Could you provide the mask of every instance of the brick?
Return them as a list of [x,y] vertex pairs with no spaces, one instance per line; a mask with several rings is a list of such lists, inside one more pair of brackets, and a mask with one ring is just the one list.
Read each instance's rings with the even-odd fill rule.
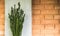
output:
[[32,10],[32,14],[35,15],[36,15],[40,14],[40,10]]
[[41,34],[45,34],[45,30],[46,29],[40,31]]
[[40,5],[32,5],[32,9],[40,9]]
[[60,34],[57,32],[59,32],[56,28],[54,31],[54,35],[56,34]]
[[0,24],[4,25],[2,24],[4,24],[4,19],[0,19]]
[[[60,25],[59,21],[60,23],[59,18],[59,14],[60,10],[59,12],[60,9],[58,5],[60,5],[56,2],[59,0],[39,0],[41,1],[37,0],[33,0],[32,10],[33,10],[32,14],[33,12],[32,16],[33,14],[32,19],[32,36],[60,36],[59,33],[60,35],[59,31],[60,33],[59,29],[60,30],[60,28],[58,27],[60,27],[59,23]],[[37,2],[37,3],[36,4],[36,2]],[[40,12],[39,13],[39,11],[40,11]],[[56,19],[57,19],[57,20],[56,21]]]
[[0,19],[0,25],[4,25],[4,19]]
[[33,14],[32,19],[36,19],[39,20],[40,19],[40,15],[34,15]]
[[54,34],[45,34],[45,36],[54,36]]
[[[39,31],[44,29],[44,25],[33,25],[33,29],[32,27],[33,31],[35,30],[36,33],[34,33],[33,36],[43,36],[39,33],[41,32]],[[36,32],[36,31],[37,31],[38,32]],[[37,33],[38,33],[38,34],[37,35]]]
[[43,20],[44,20],[44,15],[34,15],[33,14],[32,19]]
[[4,15],[2,14],[0,14],[0,19],[4,19]]
[[54,15],[54,19],[60,19],[60,15]]
[[5,26],[1,24],[0,25],[0,31],[4,31],[5,27],[4,29]]
[[32,25],[32,30],[40,30],[39,26],[40,27],[41,26],[37,25]]
[[32,34],[40,34],[40,30],[32,30]]
[[44,15],[40,15],[40,20],[44,20]]
[[0,36],[5,36],[5,34],[1,34]]
[[43,34],[43,33],[39,35],[41,36],[46,36]]
[[48,4],[49,5],[45,5],[45,9],[55,9],[55,8],[53,4],[52,5]]
[[45,29],[44,25],[40,24],[40,28],[39,26],[40,30],[44,30]]
[[60,8],[58,11],[58,15],[60,15]]
[[32,36],[40,36],[40,34],[32,34]]
[[4,0],[0,0],[0,36],[4,36],[4,24],[3,26],[4,22]]
[[46,30],[54,30],[54,24],[46,24],[45,27]]
[[44,15],[33,15],[32,19],[37,20],[44,20]]
[[41,20],[41,24],[59,24],[59,21],[57,20]]
[[55,34],[60,34],[60,27],[59,29],[60,25],[60,24],[57,25],[56,23],[55,28]]
[[40,0],[32,0],[32,4],[35,5],[39,5],[40,4]]
[[41,29],[40,36],[45,36],[45,32],[46,31],[42,30]]
[[60,6],[55,6],[55,9],[60,9]]
[[1,25],[0,23],[0,30],[4,29],[4,25]]
[[45,15],[50,14],[50,15],[53,14],[58,14],[58,10],[41,10],[41,14],[47,14]]
[[4,25],[4,21],[0,21],[0,26],[1,24]]
[[4,26],[2,29],[0,26],[0,31],[5,31],[4,28],[5,30]]
[[32,28],[34,30],[44,30],[44,25],[40,24],[41,25],[33,25]]
[[60,34],[56,34],[53,36],[60,36]]
[[0,0],[0,4],[3,4],[4,6],[4,0]]
[[32,5],[32,9],[40,9],[41,10],[46,9],[44,7],[46,6],[42,5]]
[[44,20],[44,15],[33,15],[32,20],[33,20],[32,23],[35,24],[40,24],[41,23],[40,20]]
[[0,14],[4,14],[4,10],[3,12],[4,9],[0,9],[1,13],[0,11]]
[[47,26],[45,30],[45,35],[47,36],[50,35],[48,36],[53,36],[58,33],[58,30],[53,28],[53,25],[48,25],[50,24],[46,25]]
[[0,9],[3,9],[4,7],[4,5],[0,4]]
[[50,30],[48,29],[46,30],[45,28],[45,35],[50,35],[54,34],[54,30]]
[[41,4],[57,4],[57,0],[41,0]]
[[56,30],[60,30],[60,27],[59,29],[60,25],[60,24],[55,24],[55,28]]
[[53,19],[53,15],[45,15],[45,19],[49,20]]
[[32,20],[32,24],[36,24],[36,25],[41,23],[40,20],[34,19]]
[[0,31],[0,35],[4,34],[4,31]]

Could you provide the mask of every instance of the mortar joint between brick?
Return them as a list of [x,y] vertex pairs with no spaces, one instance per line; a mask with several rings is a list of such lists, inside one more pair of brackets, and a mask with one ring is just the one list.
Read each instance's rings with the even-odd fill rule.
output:
[[45,30],[46,26],[44,23],[44,28]]
[[41,15],[41,10],[39,10],[40,12]]
[[44,16],[44,21],[45,19],[45,14]]

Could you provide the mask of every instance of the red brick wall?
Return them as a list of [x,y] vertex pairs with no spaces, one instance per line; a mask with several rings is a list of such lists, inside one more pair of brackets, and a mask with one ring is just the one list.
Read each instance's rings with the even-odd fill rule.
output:
[[4,36],[4,0],[0,0],[0,36]]
[[[60,36],[60,14],[59,16],[60,12],[60,8],[59,3],[57,6],[57,0],[32,0],[33,4],[32,2],[32,36]],[[5,13],[4,8],[4,0],[0,0],[0,36],[4,36],[4,11]]]
[[60,22],[59,24],[60,20],[60,16],[59,14],[60,10],[59,12],[60,7],[57,1],[59,0],[32,0],[32,36],[60,36]]

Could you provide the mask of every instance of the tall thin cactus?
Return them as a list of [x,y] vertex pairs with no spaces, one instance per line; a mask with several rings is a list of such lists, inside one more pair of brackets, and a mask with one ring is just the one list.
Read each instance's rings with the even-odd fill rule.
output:
[[20,2],[18,2],[18,7],[17,9],[15,4],[13,9],[13,7],[11,7],[11,13],[8,13],[10,21],[10,25],[11,31],[13,35],[14,36],[21,36],[23,26],[24,20],[25,15],[24,12],[20,7]]

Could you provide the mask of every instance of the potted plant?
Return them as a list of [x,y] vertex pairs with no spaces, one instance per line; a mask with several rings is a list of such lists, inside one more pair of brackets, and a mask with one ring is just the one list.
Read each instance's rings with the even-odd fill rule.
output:
[[14,7],[11,7],[11,13],[8,13],[10,22],[11,33],[12,31],[13,36],[21,36],[23,26],[24,20],[25,15],[24,12],[20,7],[20,5],[21,7],[20,2],[18,2],[18,7],[17,9],[15,4]]

